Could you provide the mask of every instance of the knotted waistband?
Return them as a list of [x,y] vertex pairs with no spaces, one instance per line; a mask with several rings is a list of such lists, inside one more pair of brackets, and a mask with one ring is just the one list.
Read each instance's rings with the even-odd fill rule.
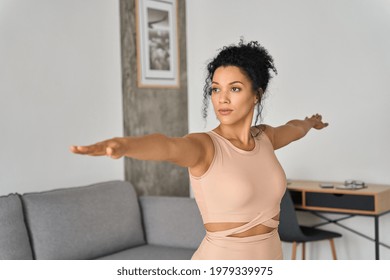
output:
[[[278,224],[279,226],[279,221],[272,218],[262,222],[260,220],[262,214],[260,214],[247,223],[238,227],[226,230],[220,231],[211,232],[206,230],[206,238],[217,239],[232,240],[240,242],[246,242],[263,240],[268,238],[277,232]],[[236,234],[244,232],[260,224],[274,229],[267,233],[255,235],[244,237],[237,237],[229,236]]]

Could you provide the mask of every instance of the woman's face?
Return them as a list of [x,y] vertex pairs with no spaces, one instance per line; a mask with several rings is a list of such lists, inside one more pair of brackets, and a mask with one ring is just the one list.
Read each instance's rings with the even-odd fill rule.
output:
[[228,124],[251,123],[253,118],[254,108],[257,101],[257,97],[252,88],[252,83],[246,75],[236,66],[228,66],[224,67],[222,66],[215,70],[212,81],[212,91],[211,98],[215,113],[221,124]]

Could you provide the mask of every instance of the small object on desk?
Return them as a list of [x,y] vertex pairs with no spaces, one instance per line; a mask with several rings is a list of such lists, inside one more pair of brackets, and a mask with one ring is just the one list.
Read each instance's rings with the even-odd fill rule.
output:
[[339,185],[335,187],[338,189],[342,189],[355,190],[362,189],[367,187],[363,181],[351,180],[346,180],[344,184],[345,185]]
[[356,185],[352,184],[350,185],[340,185],[336,186],[336,189],[347,190],[360,190],[368,187],[364,185]]
[[319,184],[321,188],[332,188],[335,186],[331,183],[321,183]]
[[364,181],[356,180],[345,180],[344,185],[347,186],[352,185],[356,186],[360,186],[365,187],[365,183]]
[[366,187],[365,182],[363,181],[355,180],[353,184],[356,186],[359,186]]

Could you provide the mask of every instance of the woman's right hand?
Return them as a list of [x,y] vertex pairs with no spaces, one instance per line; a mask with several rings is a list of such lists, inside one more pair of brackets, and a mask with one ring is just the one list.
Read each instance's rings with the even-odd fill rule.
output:
[[71,146],[70,151],[76,154],[95,156],[108,156],[114,159],[120,158],[124,156],[135,159],[140,160],[167,161],[183,167],[188,167],[193,168],[202,164],[206,161],[208,165],[211,162],[214,154],[214,147],[211,139],[206,133],[199,133],[189,134],[183,137],[168,137],[163,134],[157,133],[141,136],[133,136],[113,138],[87,146]]
[[124,156],[126,152],[127,148],[127,142],[125,138],[111,138],[113,139],[106,140],[92,145],[84,146],[71,146],[70,151],[76,154],[86,155],[93,156],[108,156],[114,159],[118,159]]

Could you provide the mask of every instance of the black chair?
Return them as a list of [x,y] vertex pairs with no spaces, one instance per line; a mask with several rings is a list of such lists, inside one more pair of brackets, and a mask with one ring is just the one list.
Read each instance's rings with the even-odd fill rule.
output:
[[295,260],[296,258],[297,245],[302,243],[302,259],[305,259],[305,243],[314,241],[329,240],[331,247],[333,259],[335,260],[337,259],[335,247],[333,239],[342,236],[341,234],[335,232],[318,229],[313,227],[303,226],[299,225],[291,195],[289,190],[286,191],[282,199],[280,216],[279,233],[281,241],[293,243],[292,252],[292,259]]

